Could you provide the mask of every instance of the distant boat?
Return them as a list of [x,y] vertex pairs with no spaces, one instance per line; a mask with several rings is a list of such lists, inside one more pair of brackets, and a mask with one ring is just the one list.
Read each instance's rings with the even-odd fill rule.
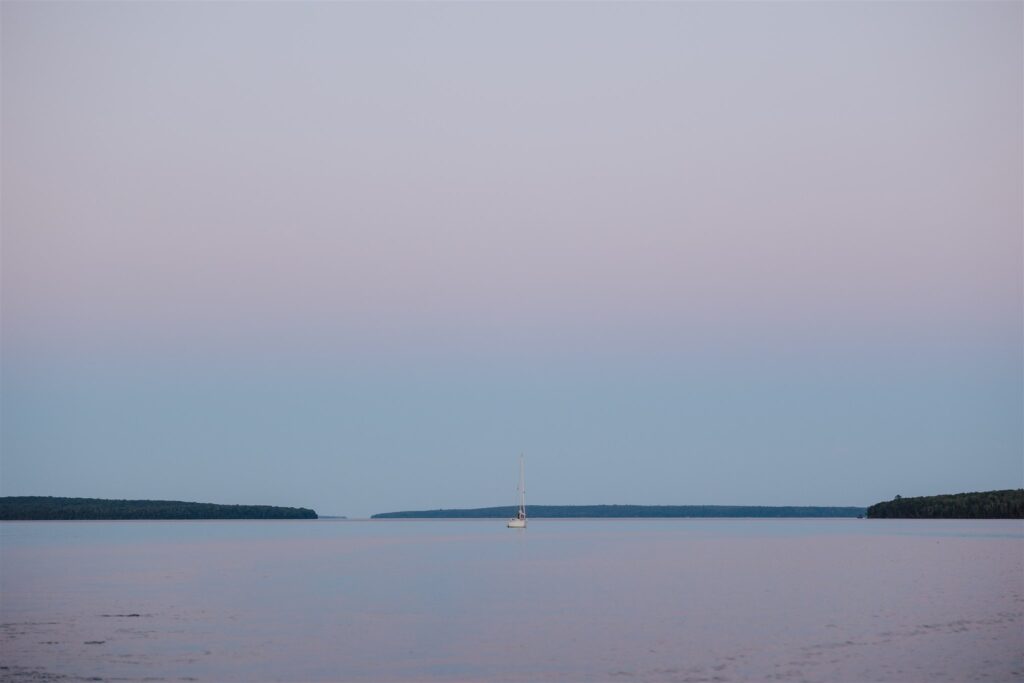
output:
[[522,454],[520,457],[520,474],[518,490],[519,494],[519,501],[518,510],[515,517],[508,520],[507,525],[508,528],[526,528],[527,522],[525,507],[525,493],[524,462]]

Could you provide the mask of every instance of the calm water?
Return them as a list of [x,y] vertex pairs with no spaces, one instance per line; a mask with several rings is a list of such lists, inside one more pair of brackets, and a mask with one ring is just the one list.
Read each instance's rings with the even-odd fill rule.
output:
[[396,681],[579,681],[1018,681],[1024,679],[1024,521],[812,520],[533,520],[525,532],[504,529],[503,521],[320,521],[274,522],[0,522],[0,680]]

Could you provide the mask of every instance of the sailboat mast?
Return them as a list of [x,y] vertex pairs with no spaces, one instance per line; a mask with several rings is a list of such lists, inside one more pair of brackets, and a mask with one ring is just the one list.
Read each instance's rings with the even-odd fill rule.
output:
[[524,466],[524,459],[521,453],[520,460],[520,481],[519,485],[520,493],[520,511],[525,518],[525,489]]

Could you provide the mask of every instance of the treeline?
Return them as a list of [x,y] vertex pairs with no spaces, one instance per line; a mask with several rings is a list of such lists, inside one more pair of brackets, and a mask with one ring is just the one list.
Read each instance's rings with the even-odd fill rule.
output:
[[282,507],[261,505],[224,505],[205,503],[152,500],[124,500],[31,496],[0,497],[0,520],[117,520],[146,519],[150,520],[179,519],[314,519],[318,517],[315,511],[307,508]]
[[[660,505],[533,505],[526,510],[530,518],[676,518],[681,517],[714,518],[727,517],[736,518],[769,517],[856,517],[864,515],[866,509],[862,507],[733,506],[701,505],[684,505],[680,506]],[[399,518],[501,518],[513,516],[518,508],[512,506],[465,509],[444,509],[417,511],[404,511],[381,513],[371,516],[376,519]]]
[[881,502],[867,508],[867,517],[872,518],[1012,518],[1019,519],[1024,518],[1024,489],[1005,490],[904,498],[898,495],[891,501]]

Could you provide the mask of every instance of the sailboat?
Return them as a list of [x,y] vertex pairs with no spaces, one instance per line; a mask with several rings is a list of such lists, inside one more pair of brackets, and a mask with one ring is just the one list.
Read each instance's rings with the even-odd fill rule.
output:
[[526,528],[527,522],[525,507],[525,493],[524,462],[522,454],[520,457],[520,474],[518,490],[519,494],[519,504],[516,516],[508,520],[507,525],[508,528]]

